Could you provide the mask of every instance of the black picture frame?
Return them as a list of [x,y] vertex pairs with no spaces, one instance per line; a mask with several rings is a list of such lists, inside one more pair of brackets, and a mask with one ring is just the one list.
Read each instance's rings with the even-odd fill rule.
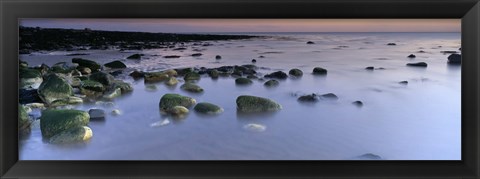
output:
[[[204,0],[200,1],[188,0],[139,1],[129,0],[62,0],[0,0],[1,34],[0,91],[0,177],[9,178],[61,178],[126,177],[189,178],[193,177],[208,178],[298,178],[306,177],[317,178],[425,178],[480,178],[479,151],[479,95],[480,23],[480,4],[478,0],[317,0],[288,1],[274,0],[246,0],[242,1],[226,0]],[[18,18],[428,18],[462,18],[462,24],[462,97],[462,161],[457,161],[18,161],[17,117],[18,99]]]

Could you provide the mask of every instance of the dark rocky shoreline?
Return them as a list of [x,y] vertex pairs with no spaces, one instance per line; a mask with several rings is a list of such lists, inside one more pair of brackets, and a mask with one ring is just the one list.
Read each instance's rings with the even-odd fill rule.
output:
[[200,46],[209,46],[208,41],[225,40],[234,40],[254,38],[259,36],[241,35],[221,35],[199,34],[185,34],[163,33],[131,32],[88,30],[88,28],[82,30],[74,29],[41,28],[37,27],[25,27],[19,26],[19,33],[20,38],[19,43],[19,49],[21,54],[28,54],[34,51],[49,50],[66,50],[66,51],[95,49],[102,50],[113,48],[124,50],[138,50],[164,48],[177,48],[176,45],[188,42],[193,42]]

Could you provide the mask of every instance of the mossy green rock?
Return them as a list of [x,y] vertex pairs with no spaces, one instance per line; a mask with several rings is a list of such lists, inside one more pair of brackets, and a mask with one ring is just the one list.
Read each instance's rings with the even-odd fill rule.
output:
[[96,73],[92,73],[89,77],[90,80],[96,81],[102,83],[102,84],[107,86],[111,85],[114,81],[114,77],[111,75],[107,73],[103,72],[94,72]]
[[313,70],[313,74],[316,75],[326,75],[327,74],[327,70],[323,68],[319,67],[315,67]]
[[184,80],[187,81],[195,80],[199,80],[200,79],[200,75],[198,73],[194,72],[190,72],[186,74],[185,75]]
[[149,73],[145,73],[144,75],[144,79],[145,83],[151,83],[160,82],[168,80],[170,76],[167,73],[163,72],[151,72]]
[[104,64],[105,67],[117,69],[122,69],[127,67],[124,63],[118,60],[117,60],[115,61],[114,61]]
[[187,83],[183,84],[180,88],[186,91],[197,93],[203,92],[204,90],[199,86],[195,84],[191,83]]
[[205,102],[201,102],[203,103],[198,103],[194,108],[195,111],[199,113],[208,114],[218,114],[223,112],[224,110],[220,107],[214,104],[209,103]]
[[46,138],[49,138],[58,134],[66,130],[76,127],[86,126],[89,122],[90,117],[88,113],[84,111],[76,110],[72,110],[66,109],[62,110],[52,109],[44,110],[41,117],[40,121],[40,125],[42,136]]
[[189,111],[186,107],[182,106],[175,106],[167,110],[167,113],[175,116],[183,116],[189,113]]
[[141,59],[142,54],[132,54],[134,55],[130,55],[130,56],[126,58],[129,59],[133,59],[137,60]]
[[215,69],[214,69],[210,71],[209,70],[208,74],[210,77],[215,79],[219,77],[219,71]]
[[133,90],[133,88],[131,84],[126,82],[120,81],[122,80],[115,80],[113,83],[112,87],[115,88],[120,88],[122,93],[126,93],[134,91]]
[[298,69],[294,68],[296,69],[291,69],[289,72],[289,74],[295,77],[299,77],[303,76],[303,72],[299,69]]
[[189,73],[194,71],[194,69],[192,68],[183,68],[179,69],[175,69],[175,71],[179,74],[177,75],[183,76]]
[[[101,65],[94,61],[89,60],[80,58],[73,58],[72,61],[72,63],[76,63],[80,65],[79,66],[83,67],[87,67],[88,68],[93,72],[95,72],[101,70]],[[81,69],[80,71],[82,71]]]
[[105,88],[103,84],[99,82],[91,80],[86,80],[81,82],[81,86],[80,87],[84,89],[90,90],[92,91],[101,92],[105,90]]
[[93,135],[92,131],[89,127],[85,126],[80,126],[78,127],[74,127],[61,132],[58,134],[50,138],[49,142],[53,144],[61,144],[76,143],[86,141],[90,139]]
[[40,86],[38,90],[39,97],[45,102],[49,104],[56,100],[65,99],[71,96],[73,96],[73,90],[72,88],[65,80],[54,74],[52,74],[46,77],[46,78]]
[[23,89],[26,88],[33,88],[35,89],[39,87],[43,81],[42,75],[41,75],[40,71],[32,69],[20,67],[19,72],[20,82],[19,87]]
[[237,78],[235,81],[236,84],[239,85],[248,85],[253,83],[252,80],[251,80],[247,78]]
[[183,106],[187,108],[189,108],[194,105],[196,104],[196,100],[190,97],[184,96],[177,94],[169,93],[164,95],[163,95],[161,99],[160,100],[159,106],[161,110],[165,110],[164,111],[174,107],[175,106]]
[[265,82],[264,85],[264,86],[269,87],[274,87],[279,85],[279,81],[275,80],[269,80]]
[[25,107],[21,105],[18,105],[18,126],[19,134],[21,134],[21,135],[30,133],[31,129],[30,123],[31,125],[31,123]]
[[178,84],[179,81],[174,77],[170,77],[166,82],[165,80],[165,84],[169,86],[173,86],[177,84]]
[[236,101],[237,106],[237,110],[241,112],[261,112],[276,111],[282,109],[282,106],[276,102],[272,100],[266,98],[253,96],[246,95],[242,95],[237,98]]
[[103,98],[108,99],[113,99],[118,97],[121,96],[122,92],[120,88],[113,88],[109,90],[104,93]]

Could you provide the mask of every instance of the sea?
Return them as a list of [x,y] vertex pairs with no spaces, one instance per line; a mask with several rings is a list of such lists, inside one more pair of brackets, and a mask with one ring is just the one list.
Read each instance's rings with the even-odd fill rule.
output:
[[[93,132],[93,137],[85,143],[62,145],[51,144],[42,139],[38,118],[33,124],[31,134],[19,141],[19,160],[358,160],[371,159],[394,160],[461,160],[461,65],[447,64],[448,51],[461,52],[461,33],[233,33],[259,36],[251,39],[202,42],[210,45],[199,45],[192,42],[183,44],[186,50],[160,49],[121,51],[117,49],[70,51],[43,51],[20,55],[20,59],[34,66],[42,64],[52,65],[59,62],[71,62],[71,58],[85,58],[103,64],[116,60],[124,62],[128,66],[118,78],[131,83],[135,90],[111,101],[87,102],[70,108],[88,111],[93,108],[106,110],[106,119],[101,121],[90,121],[89,126]],[[163,83],[145,84],[143,80],[135,80],[127,75],[133,70],[154,71],[185,67],[210,68],[231,65],[253,64],[252,59],[256,59],[258,77],[277,71],[287,72],[294,68],[302,69],[304,75],[300,78],[289,77],[273,88],[264,87],[262,80],[253,80],[253,84],[246,86],[236,86],[234,77],[222,77],[213,80],[205,74],[197,83],[205,92],[198,94],[180,90],[181,81],[176,87],[168,87]],[[164,115],[159,110],[159,99],[166,93],[176,93],[195,98],[197,102],[208,102],[221,106],[225,111],[217,115],[200,115],[190,108],[190,113],[183,120]],[[271,99],[282,105],[282,109],[274,113],[244,114],[236,111],[236,98],[241,95],[252,95]],[[315,103],[303,103],[296,100],[300,95],[334,93],[339,100],[321,100]],[[321,67],[329,70],[326,76],[312,76],[313,67]],[[409,67],[406,63],[426,62],[429,67]],[[130,60],[125,58],[136,53],[144,54],[141,60]],[[121,115],[116,116],[109,113],[115,109],[121,110]],[[33,110],[32,117],[37,119],[41,112]],[[179,55],[181,58],[163,58],[168,55]],[[361,101],[363,106],[352,105],[353,101]],[[85,53],[80,56],[67,56],[74,53]],[[193,53],[203,53],[198,57],[192,57]],[[220,55],[222,59],[216,60],[215,55]],[[412,53],[417,58],[407,58]],[[372,65],[375,70],[365,70]],[[399,81],[409,81],[406,85]],[[307,44],[308,40],[315,44]]]

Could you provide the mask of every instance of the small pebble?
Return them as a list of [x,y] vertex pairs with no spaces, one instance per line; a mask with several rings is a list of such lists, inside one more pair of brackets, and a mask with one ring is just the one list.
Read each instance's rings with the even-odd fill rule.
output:
[[255,132],[262,132],[266,130],[266,126],[259,124],[249,123],[251,124],[247,124],[243,127],[246,131],[247,130]]
[[152,123],[152,124],[149,125],[152,127],[159,127],[167,125],[170,123],[170,119],[169,121],[168,118],[166,119]]
[[119,109],[115,109],[111,111],[111,113],[113,116],[117,116],[122,114],[120,110]]

